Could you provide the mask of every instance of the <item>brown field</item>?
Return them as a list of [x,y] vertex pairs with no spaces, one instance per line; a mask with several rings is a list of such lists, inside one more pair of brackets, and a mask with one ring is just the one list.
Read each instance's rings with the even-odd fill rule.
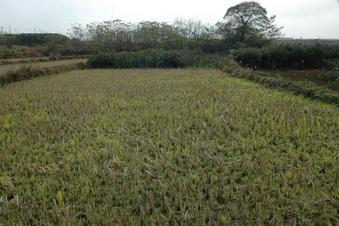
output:
[[45,68],[56,67],[66,65],[70,65],[78,63],[84,63],[88,59],[82,58],[78,59],[62,60],[45,62],[29,63],[18,64],[6,65],[0,65],[0,76],[5,74],[10,71],[14,71],[19,69],[23,67],[24,66],[30,66],[40,68]]
[[28,63],[48,62],[52,61],[67,60],[75,59],[86,58],[86,59],[90,57],[90,55],[79,55],[75,56],[57,56],[39,57],[22,58],[6,59],[0,59],[0,66],[3,65],[21,64]]
[[25,63],[31,62],[36,61],[34,62],[41,61],[49,61],[49,57],[33,57],[29,58],[23,58],[7,59],[1,59],[0,61],[0,65],[12,64]]

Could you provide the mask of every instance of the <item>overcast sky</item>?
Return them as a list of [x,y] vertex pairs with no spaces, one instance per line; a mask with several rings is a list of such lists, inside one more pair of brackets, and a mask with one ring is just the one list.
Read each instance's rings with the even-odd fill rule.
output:
[[[80,23],[84,24],[96,21],[119,19],[134,22],[146,20],[153,20],[170,22],[177,18],[192,19],[200,20],[206,23],[214,24],[222,18],[228,8],[243,1],[235,0],[0,0],[0,32],[2,25],[6,31],[10,26],[12,31],[21,32],[30,32],[37,31],[66,33],[72,23]],[[339,0],[257,0],[267,9],[269,15],[277,15],[276,23],[280,26],[284,26],[283,32],[287,37],[320,38],[334,38],[339,39]]]

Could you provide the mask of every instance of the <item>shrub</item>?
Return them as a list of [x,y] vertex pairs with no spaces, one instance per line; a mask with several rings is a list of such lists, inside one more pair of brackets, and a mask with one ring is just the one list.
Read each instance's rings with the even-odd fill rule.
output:
[[92,57],[88,60],[87,65],[92,68],[173,68],[196,67],[202,67],[221,68],[224,63],[224,59],[222,56],[212,55],[204,55],[200,54],[190,51],[169,51],[157,49],[153,49],[151,50],[146,50],[134,52],[102,52]]
[[339,57],[339,48],[331,46],[325,45],[316,44],[311,46],[301,45],[282,44],[280,45],[276,45],[259,49],[260,48],[243,48],[233,51],[233,57],[241,66],[248,67],[255,69],[262,69],[266,70],[279,69],[314,69],[333,68],[334,66],[330,59]]
[[24,33],[22,34],[4,34],[0,35],[0,45],[4,45],[31,46],[41,45],[52,44],[64,44],[67,42],[68,38],[67,36],[59,34],[51,34],[47,33],[43,34],[36,34]]

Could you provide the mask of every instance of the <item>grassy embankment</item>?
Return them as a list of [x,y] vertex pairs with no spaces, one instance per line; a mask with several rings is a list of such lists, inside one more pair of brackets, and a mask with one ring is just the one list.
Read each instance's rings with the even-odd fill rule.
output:
[[45,62],[33,63],[24,63],[4,65],[0,65],[0,85],[5,85],[10,83],[19,81],[26,80],[37,77],[50,74],[54,74],[71,70],[79,69],[83,68],[87,59],[83,58],[78,59],[58,60]]
[[272,88],[290,92],[299,95],[324,102],[334,104],[339,107],[339,93],[337,88],[338,86],[338,71],[314,70],[304,70],[306,71],[299,70],[293,71],[289,70],[281,71],[258,71],[247,68],[241,68],[238,64],[231,60],[227,60],[223,69],[223,70],[227,75],[252,81],[260,84],[268,88]]

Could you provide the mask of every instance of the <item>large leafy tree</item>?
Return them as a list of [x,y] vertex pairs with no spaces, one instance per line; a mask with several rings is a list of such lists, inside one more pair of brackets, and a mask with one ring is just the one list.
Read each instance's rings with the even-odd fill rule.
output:
[[258,45],[258,44],[274,38],[280,35],[281,27],[277,27],[275,24],[275,16],[268,17],[267,10],[258,3],[256,2],[253,1],[249,2],[244,2],[234,6],[228,9],[224,17],[224,21],[217,23],[219,32],[225,37],[223,38],[230,40],[234,42],[239,42],[248,45]]

